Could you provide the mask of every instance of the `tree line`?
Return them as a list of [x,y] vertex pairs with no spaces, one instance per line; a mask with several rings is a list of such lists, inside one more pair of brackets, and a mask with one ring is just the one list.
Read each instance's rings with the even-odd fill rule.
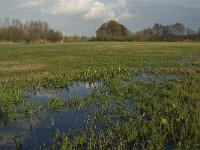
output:
[[41,40],[52,42],[57,42],[62,40],[63,38],[63,37],[62,33],[53,29],[49,28],[49,24],[48,26],[47,22],[41,21],[32,21],[24,23],[23,23],[18,19],[14,19],[10,20],[9,18],[5,18],[4,21],[1,21],[0,26],[0,41],[4,41],[6,42],[10,41],[15,42],[26,42],[26,43],[38,41],[43,41]]
[[96,33],[96,37],[94,40],[94,38],[91,40],[104,41],[143,41],[141,42],[149,41],[153,42],[162,41],[170,42],[183,41],[200,41],[200,28],[198,31],[194,31],[191,29],[185,27],[182,23],[178,23],[170,25],[164,25],[156,23],[152,28],[148,28],[138,32],[134,33],[132,33],[124,26],[115,21],[112,20],[107,23],[102,24]]
[[193,31],[192,29],[188,28],[185,27],[182,23],[178,23],[170,25],[164,25],[156,23],[152,28],[148,28],[141,31],[137,32],[134,34],[133,35],[133,41],[164,41],[168,42],[185,41],[200,41],[200,27],[198,31]]
[[99,41],[122,41],[131,40],[132,38],[132,33],[123,25],[113,20],[110,21],[101,25],[100,27],[96,32],[96,40]]
[[164,41],[168,42],[185,41],[200,41],[200,27],[198,31],[194,31],[191,29],[185,27],[182,23],[178,23],[170,25],[164,25],[156,23],[152,28],[148,28],[138,32],[134,33],[130,32],[125,26],[121,24],[116,21],[112,20],[106,23],[102,24],[96,32],[96,37],[76,36],[77,35],[71,36],[65,36],[59,31],[50,28],[47,22],[43,21],[32,21],[23,23],[18,19],[14,19],[10,20],[9,18],[6,18],[2,21],[0,21],[0,41],[10,42],[8,41],[17,42],[24,42],[28,43],[41,41],[56,42],[61,41],[65,42],[76,41],[137,41],[144,42],[148,41],[153,42],[160,42]]

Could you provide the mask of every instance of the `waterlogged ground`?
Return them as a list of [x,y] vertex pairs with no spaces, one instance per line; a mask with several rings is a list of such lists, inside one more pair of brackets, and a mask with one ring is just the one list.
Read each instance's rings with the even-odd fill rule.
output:
[[25,99],[28,99],[29,101],[43,103],[47,103],[50,99],[55,98],[70,99],[74,97],[86,97],[90,94],[96,89],[94,88],[98,88],[103,87],[99,84],[95,83],[91,84],[87,83],[83,84],[84,83],[74,83],[74,84],[66,88],[52,89],[53,88],[46,89],[48,88],[42,88],[42,87],[38,89],[32,90],[26,93]]
[[40,116],[36,116],[28,120],[22,120],[10,123],[2,122],[1,127],[0,133],[1,139],[1,147],[5,149],[12,149],[16,147],[21,147],[24,149],[33,149],[48,148],[52,141],[55,133],[59,128],[59,131],[68,133],[73,131],[84,130],[84,121],[90,114],[96,110],[95,106],[82,110],[78,110],[74,111],[71,107],[65,108],[60,107],[50,110],[45,110],[47,105],[51,100],[56,99],[59,101],[63,100],[64,101],[69,101],[73,98],[78,97],[84,98],[88,96],[97,88],[102,88],[101,84],[88,84],[79,83],[71,85],[67,88],[57,89],[50,89],[42,88],[33,90],[26,93],[24,99],[29,102],[36,103],[45,111],[40,115],[44,115],[40,118]]
[[0,100],[1,104],[0,111],[0,149],[200,149],[200,113],[199,109],[200,105],[200,43],[69,43],[61,45],[8,45],[0,47]]

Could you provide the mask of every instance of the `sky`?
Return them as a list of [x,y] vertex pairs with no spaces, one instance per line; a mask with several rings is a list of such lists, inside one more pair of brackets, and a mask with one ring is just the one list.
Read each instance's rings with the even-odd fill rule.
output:
[[183,23],[185,26],[194,30],[198,30],[200,27],[200,0],[0,0],[0,21],[7,17],[16,19],[20,19],[21,21],[25,22],[33,20],[40,20],[48,22],[50,27],[61,31],[66,35],[78,35],[93,36],[102,23],[104,23],[110,20],[115,20],[126,26],[130,31],[135,32],[141,30],[145,28],[152,27],[156,23],[160,23],[166,25],[173,24],[179,22]]

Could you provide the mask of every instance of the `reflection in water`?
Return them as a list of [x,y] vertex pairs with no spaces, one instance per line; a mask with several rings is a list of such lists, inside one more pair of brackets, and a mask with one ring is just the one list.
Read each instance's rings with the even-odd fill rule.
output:
[[[91,106],[84,109],[80,112],[76,112],[71,109],[65,109],[58,112],[52,112],[48,111],[42,119],[43,120],[38,120],[34,118],[31,120],[21,121],[17,121],[14,123],[7,123],[9,124],[1,123],[0,126],[0,149],[21,149],[19,148],[28,149],[36,149],[47,148],[52,142],[54,133],[58,128],[60,132],[71,133],[81,131],[85,128],[84,125],[84,121],[90,114],[96,110],[96,106]],[[41,104],[47,104],[50,99],[55,98],[61,98],[67,100],[74,97],[85,97],[93,92],[96,88],[100,88],[102,86],[99,84],[86,84],[78,83],[66,89],[55,90],[51,89],[46,89],[42,88],[39,90],[28,93],[25,97],[28,101],[33,102],[37,102]]]
[[35,90],[30,93],[29,92],[27,96],[26,94],[26,99],[30,100],[31,101],[37,102],[44,103],[48,102],[50,99],[55,98],[69,99],[73,97],[85,97],[90,94],[92,93],[95,88],[99,88],[100,86],[100,84],[91,84],[85,83],[87,84],[78,83],[76,84],[71,86],[66,89],[50,89],[42,88],[38,90]]
[[0,142],[0,149],[8,149],[19,148],[21,143],[23,142],[23,139],[27,138],[32,134],[30,130],[30,122],[26,120],[27,121],[19,121],[15,123],[11,123],[7,124],[6,125],[2,123],[0,126],[0,135],[1,139]]
[[[81,132],[86,128],[84,123],[85,119],[89,119],[93,112],[99,111],[99,107],[96,105],[91,105],[84,108],[79,112],[75,111],[71,108],[67,108],[63,109],[58,112],[47,111],[44,117],[42,117],[42,120],[36,118],[32,118],[32,120],[17,121],[14,123],[0,123],[0,149],[18,149],[22,148],[31,150],[32,149],[50,149],[48,146],[52,144],[54,134],[58,128],[61,133],[63,132],[69,135],[73,135],[73,133]],[[26,99],[30,102],[35,102],[39,103],[43,105],[47,105],[48,101],[54,98],[60,98],[65,100],[69,100],[74,97],[81,97],[85,98],[89,95],[93,93],[96,89],[104,89],[103,85],[99,84],[85,84],[79,83],[69,87],[68,89],[47,89],[43,88],[30,92],[25,95],[25,99]],[[169,75],[161,75],[157,76],[152,74],[143,73],[134,78],[134,82],[139,82],[143,81],[149,83],[159,83],[168,80],[172,80],[177,79],[177,76]],[[134,105],[133,101],[129,101],[128,99],[124,101],[126,108],[121,107],[131,112]],[[110,108],[118,107],[118,103],[111,102]],[[102,124],[95,124],[99,129],[102,128]],[[105,117],[109,117],[109,113],[105,112]],[[118,109],[114,109],[114,113],[118,113]]]
[[162,83],[167,81],[171,81],[179,79],[181,79],[184,77],[180,75],[179,76],[175,75],[156,75],[144,72],[139,75],[134,77],[134,82],[141,82],[156,84]]
[[188,63],[191,62],[200,61],[200,57],[198,56],[190,56],[192,57],[187,58],[189,57],[185,58],[184,58],[177,60],[180,62],[184,62]]

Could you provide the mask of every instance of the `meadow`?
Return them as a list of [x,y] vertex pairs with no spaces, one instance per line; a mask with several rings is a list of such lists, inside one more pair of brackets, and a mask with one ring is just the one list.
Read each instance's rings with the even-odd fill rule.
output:
[[[26,149],[32,147],[32,149],[200,149],[200,56],[200,43],[172,43],[162,42],[158,43],[122,42],[83,42],[81,43],[49,44],[39,45],[26,45],[22,44],[0,45],[0,149]],[[43,133],[44,137],[40,139],[39,138]]]

